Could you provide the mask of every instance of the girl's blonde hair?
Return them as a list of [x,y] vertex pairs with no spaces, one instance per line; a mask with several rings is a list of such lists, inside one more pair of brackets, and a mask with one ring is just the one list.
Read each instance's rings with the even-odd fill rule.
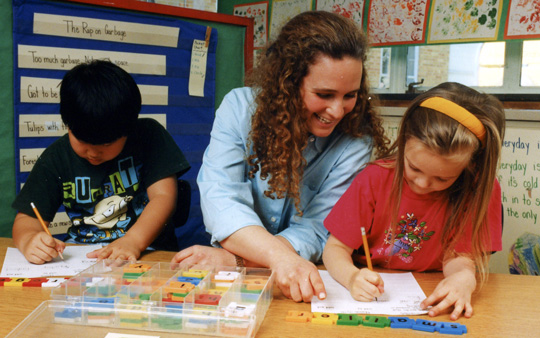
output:
[[[308,141],[309,133],[304,114],[305,109],[300,90],[304,77],[308,74],[309,68],[321,56],[327,56],[339,60],[348,57],[365,62],[368,45],[367,40],[361,28],[352,20],[333,13],[322,11],[308,11],[295,16],[284,26],[276,39],[260,56],[257,62],[258,66],[247,77],[246,84],[255,88],[257,93],[255,101],[257,107],[252,120],[252,126],[249,139],[253,153],[248,156],[248,162],[251,167],[248,175],[253,178],[259,170],[261,179],[268,179],[269,190],[265,191],[266,196],[272,198],[291,197],[295,202],[296,209],[301,216],[300,201],[300,188],[304,169],[306,165],[303,153]],[[364,66],[356,104],[352,111],[343,118],[335,130],[357,137],[372,135],[376,149],[381,152],[386,150],[389,142],[385,136],[381,118],[375,111],[370,95],[366,72]]]
[[[485,281],[488,271],[489,245],[491,241],[489,230],[487,213],[500,157],[505,128],[505,119],[504,110],[499,100],[489,94],[484,94],[458,83],[445,82],[418,96],[406,111],[401,123],[397,138],[383,158],[389,160],[395,167],[395,174],[388,207],[399,205],[402,193],[404,172],[404,151],[407,140],[414,137],[424,144],[427,148],[443,156],[472,151],[472,156],[469,164],[453,185],[446,190],[448,201],[447,217],[441,236],[441,245],[445,248],[444,261],[456,256],[455,247],[462,238],[468,224],[472,226],[472,234],[471,255],[481,276],[481,282]],[[484,146],[472,132],[454,119],[433,109],[419,106],[423,101],[433,97],[440,97],[451,101],[464,108],[479,119],[486,131]],[[393,208],[391,214],[392,234],[396,234],[398,208]]]

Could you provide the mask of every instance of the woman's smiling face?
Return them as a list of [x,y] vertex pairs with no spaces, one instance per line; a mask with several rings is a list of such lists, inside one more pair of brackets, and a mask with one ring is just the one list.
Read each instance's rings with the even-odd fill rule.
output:
[[309,67],[308,73],[304,78],[300,90],[306,110],[306,116],[309,133],[319,137],[328,137],[345,115],[352,111],[357,101],[357,95],[361,82],[363,66],[361,61],[350,57],[345,57],[342,59],[334,59],[328,56],[322,55],[316,59],[315,63]]

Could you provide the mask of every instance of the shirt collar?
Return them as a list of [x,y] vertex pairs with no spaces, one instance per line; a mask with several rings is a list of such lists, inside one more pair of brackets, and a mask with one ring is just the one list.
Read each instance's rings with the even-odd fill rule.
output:
[[308,147],[312,147],[319,153],[323,151],[328,143],[332,137],[333,133],[327,137],[319,137],[312,135],[309,136],[308,141]]

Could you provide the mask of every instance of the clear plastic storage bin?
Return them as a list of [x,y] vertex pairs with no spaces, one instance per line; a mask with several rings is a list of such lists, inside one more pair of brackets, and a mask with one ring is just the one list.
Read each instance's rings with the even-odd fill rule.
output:
[[51,300],[44,302],[11,332],[7,337],[49,337],[68,336],[105,337],[108,332],[127,333],[145,335],[139,330],[159,331],[159,337],[177,337],[179,333],[190,336],[254,337],[263,320],[273,296],[273,275],[270,269],[228,267],[192,267],[180,266],[169,263],[116,261],[105,260],[99,262],[51,290]]

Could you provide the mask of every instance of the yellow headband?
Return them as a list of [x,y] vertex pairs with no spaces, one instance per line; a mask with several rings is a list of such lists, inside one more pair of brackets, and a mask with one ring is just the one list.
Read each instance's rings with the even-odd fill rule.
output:
[[458,122],[474,133],[481,142],[483,147],[485,143],[486,130],[480,120],[466,109],[455,103],[446,99],[439,97],[425,99],[419,106],[433,109],[450,117]]

